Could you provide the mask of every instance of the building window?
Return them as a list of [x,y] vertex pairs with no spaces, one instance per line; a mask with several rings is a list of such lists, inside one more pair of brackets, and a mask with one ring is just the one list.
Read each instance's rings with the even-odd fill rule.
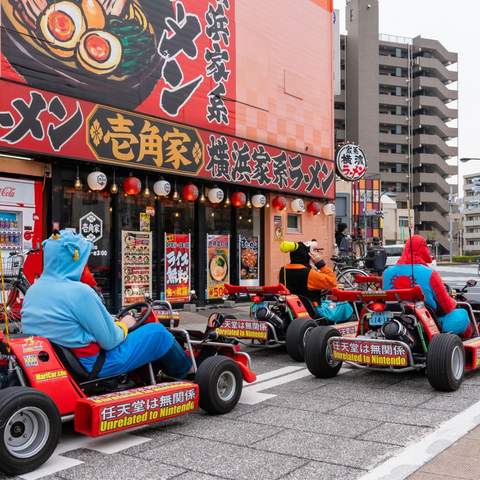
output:
[[408,217],[404,216],[400,216],[399,219],[399,226],[402,227],[408,227]]
[[400,87],[395,87],[395,92],[396,96],[401,96],[402,94],[402,88]]
[[402,153],[402,145],[398,144],[396,144],[395,147],[395,153],[400,154],[398,153]]
[[398,134],[402,134],[402,126],[400,125],[396,125],[395,128],[395,133]]
[[396,67],[395,70],[395,76],[400,77],[402,76],[402,71],[401,67]]
[[290,214],[288,214],[287,219],[287,232],[290,233],[301,233],[301,220],[300,215]]
[[402,56],[402,52],[401,48],[395,48],[395,56],[401,58]]
[[396,115],[402,115],[402,107],[398,105],[396,107]]

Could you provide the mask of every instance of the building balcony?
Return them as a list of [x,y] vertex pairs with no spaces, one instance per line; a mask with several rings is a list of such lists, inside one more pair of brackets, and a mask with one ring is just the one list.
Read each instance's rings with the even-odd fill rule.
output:
[[446,84],[458,81],[458,72],[447,69],[437,58],[418,57],[413,60],[415,65],[419,71],[427,70],[431,72],[437,78]]
[[453,120],[458,118],[458,110],[456,109],[447,107],[439,98],[435,97],[421,95],[413,98],[413,108],[415,112],[423,108],[427,108],[434,111],[443,121]]
[[448,220],[446,216],[437,211],[433,210],[434,211],[421,211],[415,213],[415,220],[425,225],[425,224],[432,225],[443,233],[448,232],[449,228],[449,224]]
[[346,133],[344,129],[335,129],[335,142],[337,143],[341,143],[345,141],[346,139]]
[[464,220],[463,222],[463,226],[466,227],[480,227],[480,220]]
[[405,134],[394,134],[380,133],[379,136],[379,141],[382,143],[396,144],[400,144],[407,145],[408,143],[407,135]]
[[388,153],[384,153],[380,152],[380,162],[383,163],[388,163],[395,164],[399,163],[401,164],[408,163],[408,156],[405,154]]
[[413,79],[413,85],[414,91],[420,91],[427,88],[435,91],[438,96],[442,101],[447,103],[458,99],[458,92],[459,91],[447,88],[438,78],[432,77],[421,76]]
[[408,85],[408,78],[406,77],[401,77],[393,75],[383,74],[379,74],[379,85],[387,86],[402,87],[407,87]]
[[404,58],[400,57],[392,56],[379,55],[379,65],[381,66],[398,67],[407,68],[408,66],[408,58]]
[[468,232],[464,231],[463,234],[464,239],[479,239],[480,241],[480,232]]
[[434,204],[437,210],[443,213],[448,213],[449,209],[448,202],[448,198],[444,196],[437,191],[432,192],[413,192],[413,208],[421,206],[425,204]]
[[379,104],[399,106],[403,106],[401,107],[407,106],[407,97],[393,95],[379,94]]
[[446,181],[440,174],[435,172],[433,173],[419,172],[413,174],[413,183],[415,187],[420,187],[423,185],[434,185],[435,190],[442,192],[444,194],[449,194],[450,190],[450,186]]
[[406,116],[402,115],[386,114],[379,114],[379,123],[394,125],[400,125],[404,126],[408,125],[408,121]]
[[391,183],[402,183],[407,184],[408,182],[407,173],[387,172],[381,172],[381,180],[382,182]]
[[414,52],[419,52],[426,51],[431,52],[434,56],[438,58],[445,64],[452,64],[458,62],[458,53],[448,51],[439,41],[430,39],[423,38],[419,36],[413,39],[413,48]]
[[345,118],[345,109],[339,109],[335,108],[334,113],[334,117],[335,119],[344,120]]
[[447,140],[458,137],[458,129],[456,128],[447,126],[441,119],[434,115],[418,115],[414,117],[413,124],[414,128],[416,129],[424,127],[430,127],[431,130],[434,130],[437,135],[443,140]]
[[457,156],[458,152],[457,147],[452,147],[448,145],[437,135],[421,134],[413,136],[413,144],[414,148],[419,148],[423,146],[427,146],[431,148],[434,148],[441,157],[446,158]]
[[457,166],[447,164],[445,160],[441,156],[437,154],[430,154],[423,153],[419,154],[415,154],[413,157],[413,162],[414,168],[420,168],[425,165],[434,166],[439,172],[442,176],[449,176],[457,174]]

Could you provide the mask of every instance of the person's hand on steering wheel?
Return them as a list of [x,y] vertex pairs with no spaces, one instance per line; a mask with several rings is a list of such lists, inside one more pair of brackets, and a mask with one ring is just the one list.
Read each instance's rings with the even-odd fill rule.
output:
[[136,323],[137,321],[135,317],[131,315],[127,314],[120,320],[126,325],[127,329],[131,329]]

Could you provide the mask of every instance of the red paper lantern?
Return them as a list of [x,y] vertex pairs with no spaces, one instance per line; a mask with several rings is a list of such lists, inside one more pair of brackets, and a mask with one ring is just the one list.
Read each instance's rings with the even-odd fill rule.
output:
[[239,208],[241,208],[245,206],[247,201],[247,198],[245,193],[239,191],[235,191],[231,196],[231,203],[234,207]]
[[198,187],[191,183],[186,185],[182,188],[182,197],[184,201],[193,202],[197,200],[199,196],[199,192]]
[[274,208],[279,211],[285,210],[287,206],[287,201],[285,197],[281,196],[275,196],[272,202],[273,209]]
[[308,205],[307,207],[307,211],[313,215],[318,215],[321,211],[321,205],[319,202],[315,201],[311,201]]
[[124,180],[123,184],[123,188],[126,194],[129,195],[136,195],[140,193],[141,191],[142,185],[140,179],[136,177],[130,176]]

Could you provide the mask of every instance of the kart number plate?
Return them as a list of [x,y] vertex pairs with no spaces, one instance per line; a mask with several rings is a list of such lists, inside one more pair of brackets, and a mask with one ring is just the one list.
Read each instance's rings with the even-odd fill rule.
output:
[[265,341],[268,337],[268,327],[266,322],[256,320],[236,319],[226,319],[222,325],[215,331],[220,335],[230,337]]
[[377,312],[373,313],[368,323],[372,326],[382,326],[390,317],[390,312]]

